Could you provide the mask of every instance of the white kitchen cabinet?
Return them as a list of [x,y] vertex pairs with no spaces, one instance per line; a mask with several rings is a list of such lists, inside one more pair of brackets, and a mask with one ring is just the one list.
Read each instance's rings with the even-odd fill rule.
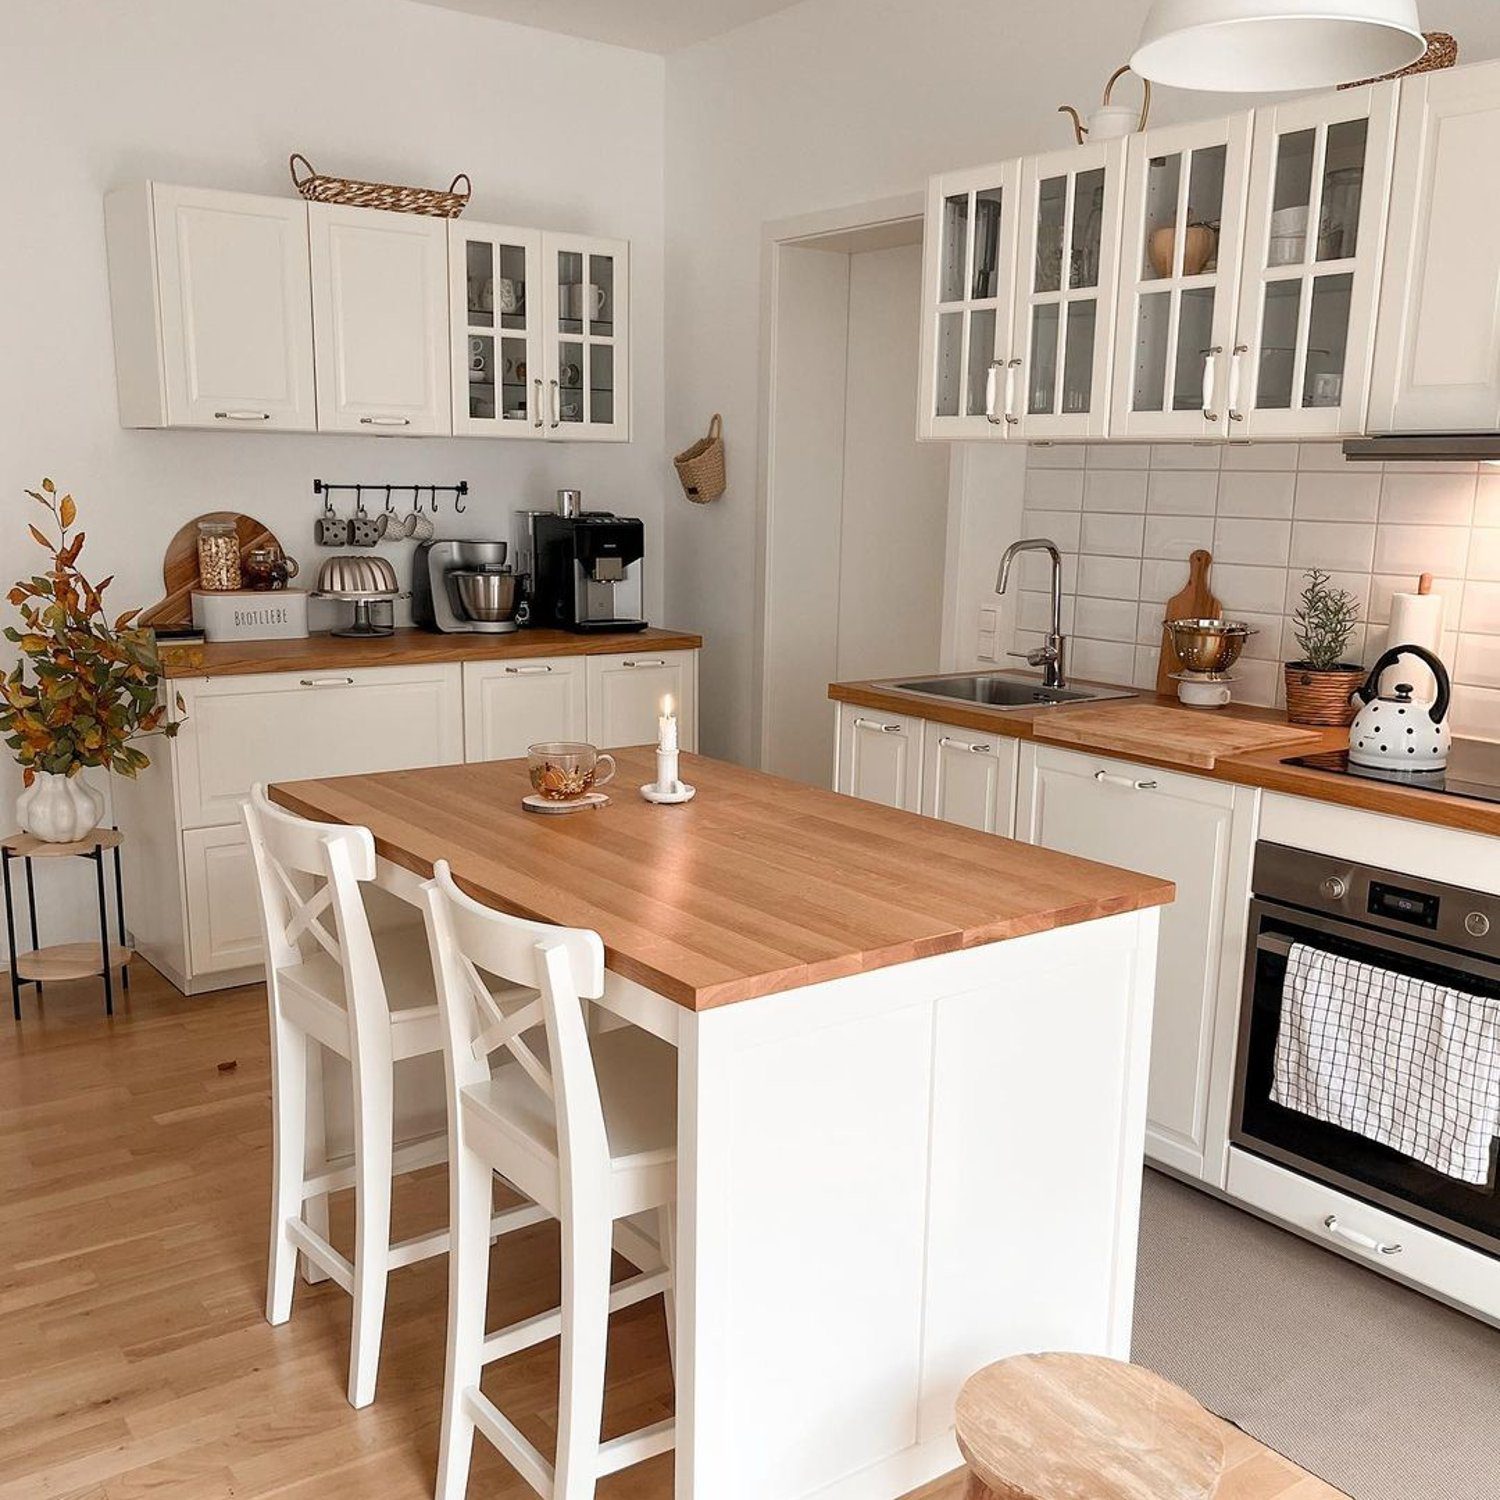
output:
[[590,742],[604,748],[657,743],[663,704],[670,698],[679,721],[679,741],[682,751],[697,750],[697,653],[693,651],[646,651],[590,656],[586,658],[587,707],[586,720]]
[[1369,391],[1376,300],[1379,292],[1395,123],[1396,83],[1385,83],[1298,99],[1256,110],[1238,313],[1225,394],[1235,439],[1332,437],[1361,432]]
[[929,181],[924,244],[922,337],[919,436],[930,438],[987,438],[1007,435],[1001,400],[1012,337],[1012,314],[1021,163],[1014,161],[993,167],[945,174]]
[[835,777],[835,791],[914,812],[921,808],[924,721],[908,716],[889,713],[844,703],[839,706]]
[[923,724],[921,811],[928,816],[978,830],[1009,836],[1013,828],[1019,747],[1018,739],[934,723]]
[[542,232],[535,230],[485,225],[456,220],[449,223],[449,313],[454,433],[461,435],[485,435],[541,439],[547,435],[542,304]]
[[1125,149],[1124,140],[1082,146],[1023,160],[1013,333],[1002,388],[1004,422],[1014,436],[1028,440],[1103,437],[1108,429]]
[[464,759],[472,762],[524,756],[531,744],[543,741],[578,741],[588,739],[586,659],[577,655],[510,661],[467,662],[463,668],[464,726]]
[[1369,432],[1489,432],[1500,428],[1500,173],[1500,63],[1491,63],[1413,76],[1402,80],[1388,230],[1369,407]]
[[1162,911],[1151,1057],[1146,1154],[1163,1165],[1222,1186],[1226,1160],[1232,1036],[1236,1018],[1253,847],[1254,789],[1031,742],[1023,748],[1016,835],[1042,846],[1174,881],[1176,900]]
[[239,430],[314,430],[317,425],[306,204],[301,201],[145,182],[123,187],[106,196],[106,223],[120,418],[126,427],[203,427]]
[[625,241],[549,233],[542,238],[544,358],[547,436],[569,440],[626,441],[630,437],[629,248]]
[[184,882],[187,911],[190,966],[195,974],[214,974],[260,964],[263,940],[254,862],[241,824],[185,830],[182,841]]
[[315,203],[307,205],[312,279],[318,429],[388,435],[446,435],[452,433],[448,288],[448,223],[421,215]]
[[1110,435],[1115,437],[1209,439],[1230,436],[1231,418],[1226,386],[1233,344],[1253,118],[1246,113],[1194,124],[1162,127],[1133,135],[1128,139]]

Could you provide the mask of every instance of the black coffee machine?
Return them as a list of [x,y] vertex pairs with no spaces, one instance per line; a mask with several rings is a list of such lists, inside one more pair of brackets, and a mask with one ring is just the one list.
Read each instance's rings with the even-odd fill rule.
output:
[[625,632],[645,629],[642,580],[644,529],[640,519],[619,517],[607,512],[587,512],[573,516],[546,514],[534,516],[535,559],[530,624],[582,632],[601,631]]

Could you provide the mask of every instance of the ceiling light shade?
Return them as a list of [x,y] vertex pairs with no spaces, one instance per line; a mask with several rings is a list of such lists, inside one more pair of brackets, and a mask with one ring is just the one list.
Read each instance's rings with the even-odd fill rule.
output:
[[1422,56],[1426,48],[1414,0],[1154,0],[1130,64],[1137,73],[1157,84],[1188,89],[1233,92],[1268,92],[1318,88],[1399,71]]

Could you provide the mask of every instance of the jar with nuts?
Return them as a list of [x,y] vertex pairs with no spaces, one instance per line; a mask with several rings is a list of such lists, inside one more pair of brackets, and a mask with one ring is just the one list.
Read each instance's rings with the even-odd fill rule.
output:
[[238,532],[234,522],[222,520],[204,520],[199,522],[197,543],[200,581],[203,589],[211,591],[230,591],[240,589],[242,584]]

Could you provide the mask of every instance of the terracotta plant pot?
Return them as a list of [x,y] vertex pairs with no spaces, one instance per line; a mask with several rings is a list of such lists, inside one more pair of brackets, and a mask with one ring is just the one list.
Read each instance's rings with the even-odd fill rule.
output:
[[[1209,225],[1188,225],[1184,237],[1182,275],[1195,275],[1201,273],[1213,255],[1217,244],[1217,232]],[[1173,272],[1177,233],[1175,225],[1155,229],[1148,239],[1148,254],[1152,267],[1159,276],[1170,276]]]
[[1316,669],[1304,663],[1291,662],[1284,665],[1288,722],[1302,725],[1324,727],[1346,727],[1353,722],[1357,708],[1351,701],[1352,694],[1363,683],[1364,669],[1359,664],[1343,663],[1328,669]]

